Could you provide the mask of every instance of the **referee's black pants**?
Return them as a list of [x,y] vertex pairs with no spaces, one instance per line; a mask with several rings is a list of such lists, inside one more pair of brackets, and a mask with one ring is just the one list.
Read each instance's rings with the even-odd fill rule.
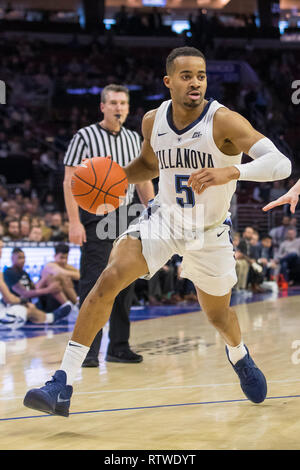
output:
[[[87,241],[81,248],[80,276],[79,289],[80,307],[90,291],[107,265],[109,257],[113,244],[113,240],[89,240],[89,235],[87,230]],[[129,316],[134,294],[134,287],[135,283],[132,284],[118,294],[116,298],[112,309],[109,326],[109,342],[107,354],[112,355],[118,352],[123,351],[129,348],[130,323]],[[102,330],[100,330],[94,340],[87,355],[88,359],[98,357],[102,336]]]

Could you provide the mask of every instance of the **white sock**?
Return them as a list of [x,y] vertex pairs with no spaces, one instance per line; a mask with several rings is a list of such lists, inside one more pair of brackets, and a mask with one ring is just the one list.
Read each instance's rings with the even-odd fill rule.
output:
[[239,345],[235,346],[231,346],[227,344],[225,345],[227,346],[230,360],[233,364],[235,364],[247,354],[247,351],[244,345],[243,341],[241,341],[241,343]]
[[49,324],[53,323],[54,319],[54,314],[52,313],[46,313],[46,316],[45,323]]
[[70,340],[66,348],[63,359],[61,364],[60,369],[65,371],[67,376],[67,385],[72,385],[77,373],[81,366],[90,348],[74,341]]

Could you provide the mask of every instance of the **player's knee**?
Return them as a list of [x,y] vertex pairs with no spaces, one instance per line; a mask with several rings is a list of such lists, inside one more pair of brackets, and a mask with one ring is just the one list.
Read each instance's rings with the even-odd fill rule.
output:
[[210,309],[212,310],[206,312],[206,314],[210,323],[216,328],[220,330],[224,329],[228,323],[229,317],[229,308],[224,308],[220,309]]
[[109,299],[116,296],[122,290],[122,286],[124,281],[123,277],[120,271],[117,266],[108,266],[102,273],[96,285],[98,296]]

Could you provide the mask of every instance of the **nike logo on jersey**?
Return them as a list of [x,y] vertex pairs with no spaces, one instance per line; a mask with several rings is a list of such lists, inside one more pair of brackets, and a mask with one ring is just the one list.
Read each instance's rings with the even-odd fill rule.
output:
[[167,134],[167,132],[163,133],[158,133],[158,136],[162,136]]
[[82,346],[69,342],[69,346],[79,347],[79,348]]
[[217,234],[217,237],[219,237],[225,232],[225,228],[221,233]]

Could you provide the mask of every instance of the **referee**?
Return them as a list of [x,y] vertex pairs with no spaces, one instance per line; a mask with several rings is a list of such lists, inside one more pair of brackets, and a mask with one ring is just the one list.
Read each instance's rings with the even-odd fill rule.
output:
[[[129,112],[129,92],[127,88],[120,85],[111,84],[102,89],[100,108],[103,115],[103,120],[80,129],[73,137],[68,147],[64,160],[65,167],[64,188],[64,197],[69,220],[69,241],[81,246],[81,256],[79,289],[80,307],[107,264],[114,239],[99,239],[96,233],[97,223],[110,216],[96,216],[79,208],[72,194],[71,187],[71,180],[77,165],[84,159],[99,156],[111,156],[120,166],[124,167],[133,159],[139,156],[141,145],[141,138],[138,133],[130,130],[123,126]],[[115,362],[137,363],[142,361],[143,357],[135,353],[130,349],[129,342],[130,327],[129,314],[134,293],[134,283],[122,291],[116,298],[110,318],[109,339],[106,361]],[[135,187],[141,202],[146,205],[154,196],[153,182],[149,181],[138,185],[129,185],[125,205],[116,210],[116,220],[123,216],[127,216],[128,209],[133,200]],[[96,336],[82,366],[87,367],[98,367],[100,362],[98,358],[102,335],[102,329]],[[127,218],[129,224],[133,218]],[[119,235],[117,226],[116,236]]]

